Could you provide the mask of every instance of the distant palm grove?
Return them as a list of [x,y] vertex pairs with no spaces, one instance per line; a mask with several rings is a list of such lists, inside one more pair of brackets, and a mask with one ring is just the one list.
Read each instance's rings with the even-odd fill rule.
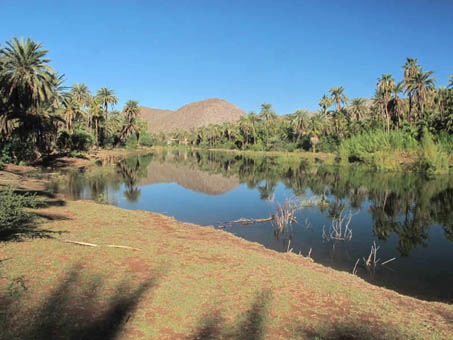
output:
[[408,58],[402,68],[401,81],[397,82],[392,75],[384,74],[378,78],[374,98],[347,98],[345,89],[340,86],[331,89],[319,99],[319,112],[299,110],[291,114],[280,116],[275,113],[271,104],[262,104],[259,113],[251,112],[237,122],[206,126],[188,131],[172,131],[149,134],[146,122],[140,119],[140,109],[137,101],[129,100],[121,112],[112,109],[118,101],[113,90],[105,87],[98,90],[94,96],[85,84],[75,84],[69,88],[63,87],[63,76],[56,73],[50,66],[42,45],[31,40],[13,38],[0,47],[0,162],[33,161],[58,152],[86,151],[98,147],[134,146],[138,143],[145,145],[189,145],[201,147],[261,151],[304,151],[336,153],[339,160],[364,162],[379,168],[398,168],[400,158],[412,158],[417,169],[432,173],[446,172],[449,168],[450,154],[453,149],[453,75],[447,87],[436,87],[432,71],[426,71],[418,64],[417,59]]

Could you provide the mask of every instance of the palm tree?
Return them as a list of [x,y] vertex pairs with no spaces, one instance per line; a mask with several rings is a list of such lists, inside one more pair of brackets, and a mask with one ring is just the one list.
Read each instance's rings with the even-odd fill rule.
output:
[[6,88],[9,99],[17,108],[21,108],[35,114],[38,106],[50,101],[50,99],[54,94],[57,76],[55,71],[48,65],[51,59],[44,59],[48,52],[42,49],[42,44],[33,41],[29,39],[27,40],[14,38],[10,41],[6,42],[6,47],[1,52],[3,63],[2,81],[1,82]]
[[259,114],[259,117],[263,119],[265,123],[266,127],[266,147],[268,146],[269,134],[270,125],[272,121],[273,120],[274,120],[278,117],[277,115],[272,108],[272,104],[262,104],[261,106],[261,110]]
[[242,148],[243,150],[248,143],[250,134],[250,132],[251,126],[250,121],[248,118],[248,116],[242,116],[238,122],[240,135],[242,136]]
[[362,119],[364,116],[367,110],[366,101],[364,98],[352,98],[351,103],[349,108],[352,114],[355,115],[355,119],[358,121]]
[[100,98],[102,101],[102,103],[107,114],[108,110],[108,106],[110,105],[113,107],[118,102],[118,98],[114,95],[114,90],[109,89],[105,87],[103,87],[96,92],[96,96]]
[[390,105],[393,118],[394,121],[396,121],[398,128],[400,124],[400,119],[402,116],[404,107],[404,103],[402,99],[399,97],[399,93],[401,93],[404,91],[405,85],[403,81],[400,82],[394,86],[393,91],[393,97],[390,101]]
[[[118,99],[114,94],[114,90],[106,88],[107,87],[103,87],[97,91],[96,96],[100,98],[104,107],[104,112],[107,117],[108,112],[108,108],[109,104],[112,107],[116,104],[118,103]],[[106,137],[107,127],[105,124],[104,129],[104,138]],[[105,122],[107,122],[107,118],[105,118]]]
[[98,145],[99,141],[99,123],[103,118],[104,120],[104,113],[103,104],[100,98],[98,97],[91,97],[91,99],[89,107],[89,113],[94,123],[95,131],[95,137],[96,145]]
[[83,83],[77,83],[72,86],[72,87],[69,93],[79,104],[81,106],[85,106],[86,108],[89,104],[89,102],[91,95],[91,94],[87,85]]
[[305,133],[307,128],[308,128],[308,122],[309,120],[308,115],[308,111],[306,110],[297,110],[294,114],[291,122],[297,132],[298,136],[296,142],[297,143],[299,143],[301,136]]
[[450,76],[448,88],[453,88],[453,74],[451,75]]
[[330,92],[332,101],[337,105],[337,112],[341,112],[341,104],[345,104],[349,101],[348,100],[347,96],[343,94],[344,90],[345,89],[341,86],[330,89],[329,92]]
[[78,114],[84,115],[86,113],[81,110],[79,105],[77,101],[72,97],[68,95],[64,96],[63,96],[59,110],[64,119],[65,123],[65,127],[68,131],[72,132],[72,124],[74,120]]
[[256,129],[259,123],[259,118],[256,113],[252,111],[247,115],[248,120],[249,120],[253,135],[253,144],[256,144],[257,138]]
[[406,91],[416,98],[418,106],[419,113],[423,113],[424,109],[425,101],[428,90],[434,87],[435,78],[430,76],[433,74],[433,71],[424,72],[422,68],[420,68],[419,71],[406,82]]
[[278,117],[276,113],[274,111],[272,107],[272,104],[261,104],[261,110],[259,114],[259,115],[263,120],[267,122],[275,119]]
[[318,138],[319,134],[320,136],[322,124],[320,119],[316,116],[309,118],[309,123],[308,130],[309,128],[310,141],[311,143],[313,148],[313,152],[316,152],[316,146],[319,142],[319,136]]
[[336,104],[337,107],[334,118],[335,122],[335,128],[337,135],[339,132],[339,128],[338,117],[341,112],[341,104],[345,104],[348,102],[348,98],[343,94],[344,90],[345,89],[341,86],[339,87],[331,88],[329,91],[330,95],[331,93],[331,98],[332,102]]
[[331,100],[329,99],[327,95],[324,94],[319,103],[319,106],[322,108],[324,116],[325,116],[325,122],[327,123],[328,116],[327,115],[327,111],[328,109],[332,104]]
[[383,111],[384,111],[386,119],[387,125],[387,132],[391,131],[390,130],[390,117],[388,109],[388,104],[395,86],[395,84],[394,80],[392,76],[388,74],[383,74],[381,78],[378,78],[377,88],[377,92],[382,98]]
[[120,140],[123,144],[131,134],[133,132],[137,133],[138,130],[137,119],[140,113],[140,109],[138,105],[138,101],[134,100],[129,100],[125,105],[123,109],[123,113],[125,117],[125,121],[120,134]]
[[[2,110],[1,129],[2,133],[11,133],[15,129],[19,137],[24,141],[30,142],[34,150],[35,157],[39,157],[39,150],[49,151],[54,143],[56,136],[57,121],[61,120],[55,110],[61,88],[62,78],[47,64],[51,61],[45,58],[49,51],[42,49],[42,44],[29,40],[14,38],[10,41],[6,42],[6,46],[0,50],[1,67],[0,72],[0,93],[3,98],[1,102]],[[12,121],[17,121],[18,125],[13,129]]]
[[[406,59],[406,63],[402,67],[404,70],[404,80],[405,86],[407,86],[409,82],[409,80],[413,78],[416,74],[420,72],[420,67],[417,63],[417,59],[415,58],[411,58],[407,57]],[[409,117],[411,117],[412,109],[412,91],[411,91],[406,88],[406,94],[408,94],[409,102]]]

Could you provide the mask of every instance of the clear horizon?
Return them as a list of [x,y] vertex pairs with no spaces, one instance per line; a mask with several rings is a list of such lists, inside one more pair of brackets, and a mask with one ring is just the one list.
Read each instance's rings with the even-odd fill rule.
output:
[[291,113],[300,108],[317,111],[319,99],[332,87],[343,86],[349,98],[373,96],[377,80],[382,74],[390,74],[399,82],[402,78],[402,67],[407,57],[416,58],[424,69],[433,71],[437,86],[446,86],[453,67],[451,62],[453,27],[449,17],[453,11],[452,1],[304,1],[146,1],[80,1],[76,3],[67,1],[18,1],[2,0],[0,6],[3,18],[0,40],[2,45],[13,37],[25,37],[43,43],[43,47],[50,51],[51,66],[60,73],[65,73],[66,87],[83,81],[93,93],[103,86],[112,88],[120,101],[116,108],[120,109],[128,99],[138,100],[141,105],[154,108],[174,110],[188,103],[209,98],[222,98],[238,106],[246,112],[259,111],[261,103],[271,103],[278,114]]

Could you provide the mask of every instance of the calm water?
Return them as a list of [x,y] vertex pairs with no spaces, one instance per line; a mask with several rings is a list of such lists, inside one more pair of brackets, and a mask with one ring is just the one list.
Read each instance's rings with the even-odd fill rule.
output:
[[[68,174],[68,180],[53,183],[53,190],[63,192],[71,199],[93,199],[128,209],[138,209],[162,213],[183,221],[225,228],[228,232],[278,251],[287,251],[289,245],[295,253],[310,254],[314,261],[341,270],[352,272],[358,258],[357,274],[372,283],[423,299],[453,302],[453,177],[448,175],[430,181],[414,174],[376,173],[358,166],[345,168],[301,159],[282,159],[260,156],[252,158],[217,152],[199,152],[163,151],[145,156],[135,156],[109,164],[102,164],[88,172],[79,171]],[[242,218],[265,218],[275,214],[279,204],[283,205],[285,201],[297,206],[296,222],[280,231],[270,222],[251,225],[230,224],[226,222]],[[376,258],[381,259],[375,267],[364,265],[374,240],[379,248]],[[334,224],[343,216],[342,232],[335,233]],[[345,233],[345,228],[350,216],[349,230]],[[380,263],[396,258],[386,265]]]

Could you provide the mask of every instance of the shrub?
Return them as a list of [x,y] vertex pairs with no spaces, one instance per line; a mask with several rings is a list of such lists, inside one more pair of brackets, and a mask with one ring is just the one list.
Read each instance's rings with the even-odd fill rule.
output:
[[436,142],[440,150],[447,153],[452,152],[453,148],[453,134],[450,134],[444,131],[442,131],[442,132],[438,134],[436,138]]
[[2,145],[0,145],[1,149],[0,154],[0,161],[4,163],[14,163],[18,164],[21,161],[29,161],[35,159],[36,157],[34,150],[34,145],[25,141],[23,141],[16,136],[14,136]]
[[436,174],[448,172],[448,157],[446,153],[441,151],[440,149],[434,142],[431,135],[425,127],[421,132],[421,136],[420,147],[418,151],[418,159],[414,167],[421,172],[429,178]]
[[67,151],[72,150],[72,140],[71,136],[68,131],[64,130],[60,132],[58,137],[57,140],[57,148],[62,151]]
[[94,138],[91,133],[83,129],[75,129],[71,137],[72,149],[74,151],[88,151],[92,146],[94,142]]
[[317,146],[317,150],[320,152],[333,152],[338,151],[338,147],[339,143],[337,135],[331,135],[327,136],[322,136]]
[[290,152],[294,152],[296,148],[297,144],[296,146],[296,143],[288,143],[284,146],[286,147],[286,151]]
[[358,159],[365,161],[372,154],[378,152],[388,152],[414,150],[418,147],[418,142],[412,134],[405,131],[398,130],[388,133],[381,130],[374,131],[361,134],[342,141],[338,149],[339,156],[343,161],[351,158]]
[[265,147],[261,142],[259,142],[255,144],[249,146],[248,149],[254,151],[263,151]]
[[153,146],[153,139],[151,135],[149,133],[145,132],[141,134],[140,137],[139,142],[140,140],[140,145],[147,146]]
[[9,189],[0,192],[0,240],[6,239],[22,231],[27,228],[33,220],[34,215],[27,211],[26,208],[35,208],[37,204],[36,196],[32,195],[21,195],[14,193],[13,188],[8,188]]

